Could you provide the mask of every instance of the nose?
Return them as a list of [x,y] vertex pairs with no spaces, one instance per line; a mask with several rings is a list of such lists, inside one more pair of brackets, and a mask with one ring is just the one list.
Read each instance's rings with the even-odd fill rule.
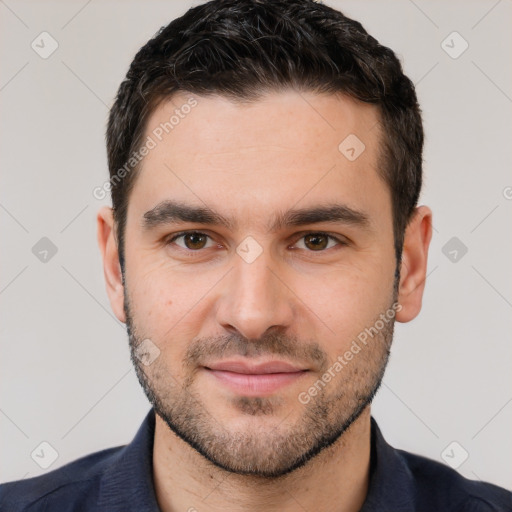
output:
[[286,329],[292,324],[294,309],[294,296],[279,265],[273,260],[269,252],[264,250],[255,260],[249,263],[236,254],[234,258],[234,267],[223,281],[223,288],[218,299],[217,320],[222,327],[229,331],[236,330],[240,334],[248,339],[259,339],[271,328]]

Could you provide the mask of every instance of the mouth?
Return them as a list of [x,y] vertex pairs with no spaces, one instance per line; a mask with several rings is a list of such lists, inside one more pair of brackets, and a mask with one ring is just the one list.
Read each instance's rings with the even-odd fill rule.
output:
[[309,370],[284,361],[269,361],[256,364],[245,361],[237,360],[239,361],[226,361],[205,366],[203,367],[217,382],[238,394],[249,396],[257,396],[268,395],[296,381],[304,376]]

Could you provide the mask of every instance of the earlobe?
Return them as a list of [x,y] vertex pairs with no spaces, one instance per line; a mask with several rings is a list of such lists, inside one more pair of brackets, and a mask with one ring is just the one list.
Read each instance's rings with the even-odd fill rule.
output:
[[428,256],[428,251],[432,235],[432,211],[426,206],[419,206],[415,211],[408,225],[405,233],[401,267],[398,301],[401,305],[401,309],[396,315],[396,320],[400,322],[408,322],[416,317],[420,313],[426,277]]
[[98,211],[97,218],[97,238],[103,262],[104,274],[107,292],[113,312],[120,321],[125,323],[126,321],[124,310],[124,289],[121,270],[119,262],[118,242],[116,236],[112,208],[105,206]]

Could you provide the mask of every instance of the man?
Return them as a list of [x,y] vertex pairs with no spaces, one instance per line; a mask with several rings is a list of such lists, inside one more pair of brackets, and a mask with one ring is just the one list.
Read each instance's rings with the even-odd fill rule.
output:
[[512,510],[512,493],[489,483],[470,481],[440,463],[396,449],[386,443],[369,408],[382,380],[391,347],[394,321],[410,322],[420,312],[432,229],[432,211],[417,204],[422,182],[423,128],[414,88],[393,52],[368,35],[360,24],[324,5],[308,0],[216,0],[193,8],[162,30],[137,53],[110,113],[107,142],[113,208],[103,207],[98,214],[98,237],[109,298],[116,316],[127,325],[132,359],[142,387],[153,407],[131,444],[89,455],[43,476],[0,486],[2,510],[15,511],[180,511],[485,511]]

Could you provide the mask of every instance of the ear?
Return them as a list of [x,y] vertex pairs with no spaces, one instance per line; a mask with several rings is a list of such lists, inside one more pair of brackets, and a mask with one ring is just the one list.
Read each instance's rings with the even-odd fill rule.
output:
[[126,321],[124,310],[124,289],[120,264],[117,241],[115,234],[115,230],[112,207],[104,206],[99,211],[97,215],[97,234],[98,244],[102,255],[104,274],[107,292],[113,312],[120,321],[125,323]]
[[426,206],[421,206],[416,208],[406,229],[402,257],[398,301],[402,308],[396,314],[396,320],[400,322],[409,322],[417,316],[421,309],[426,277],[428,251],[432,235],[432,211]]

